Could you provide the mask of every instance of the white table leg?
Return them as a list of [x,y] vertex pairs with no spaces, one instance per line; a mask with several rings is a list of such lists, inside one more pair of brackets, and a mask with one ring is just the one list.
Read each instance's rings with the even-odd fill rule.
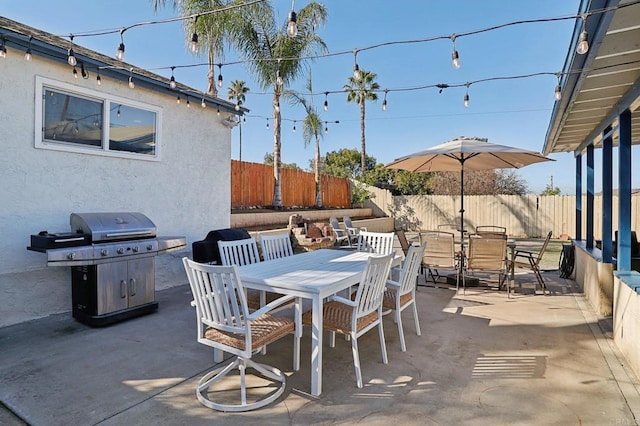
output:
[[316,294],[312,300],[312,330],[311,365],[311,394],[318,397],[322,391],[322,362],[323,318],[323,311],[322,298]]

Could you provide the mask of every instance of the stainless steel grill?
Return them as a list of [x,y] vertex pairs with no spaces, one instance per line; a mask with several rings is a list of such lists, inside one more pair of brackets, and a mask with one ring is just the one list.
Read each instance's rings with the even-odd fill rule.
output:
[[155,255],[187,247],[185,237],[156,237],[156,225],[145,214],[132,212],[114,212],[110,213],[72,213],[70,217],[71,233],[49,233],[45,231],[31,237],[31,245],[27,249],[46,253],[48,266],[72,266],[72,287],[73,317],[80,321],[95,326],[105,325],[128,318],[157,310],[158,304],[155,300]]

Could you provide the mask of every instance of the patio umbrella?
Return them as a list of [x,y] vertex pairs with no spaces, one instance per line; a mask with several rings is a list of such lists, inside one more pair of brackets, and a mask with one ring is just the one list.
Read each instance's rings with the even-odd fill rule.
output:
[[413,172],[460,171],[461,175],[461,206],[460,210],[461,218],[460,233],[464,238],[464,170],[488,170],[502,168],[520,168],[530,164],[546,161],[555,161],[536,152],[513,147],[489,143],[482,139],[461,137],[442,144],[396,159],[385,167],[405,170]]

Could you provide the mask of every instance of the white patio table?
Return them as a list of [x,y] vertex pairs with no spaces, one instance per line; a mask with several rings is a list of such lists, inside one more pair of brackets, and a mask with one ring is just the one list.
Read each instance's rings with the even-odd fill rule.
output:
[[[322,383],[323,299],[357,284],[365,267],[367,259],[372,253],[327,249],[319,250],[259,263],[242,266],[238,268],[243,285],[247,288],[269,291],[311,300],[312,308],[311,394],[318,397],[322,391]],[[397,256],[394,260],[394,265],[401,263],[401,257]]]

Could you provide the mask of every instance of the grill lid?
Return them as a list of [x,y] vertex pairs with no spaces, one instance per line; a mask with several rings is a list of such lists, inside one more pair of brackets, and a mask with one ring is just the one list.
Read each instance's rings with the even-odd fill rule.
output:
[[72,213],[70,217],[71,230],[74,232],[80,232],[90,234],[92,242],[98,242],[115,241],[129,239],[152,238],[156,237],[156,226],[148,217],[141,213],[131,212],[103,212],[101,213]]

